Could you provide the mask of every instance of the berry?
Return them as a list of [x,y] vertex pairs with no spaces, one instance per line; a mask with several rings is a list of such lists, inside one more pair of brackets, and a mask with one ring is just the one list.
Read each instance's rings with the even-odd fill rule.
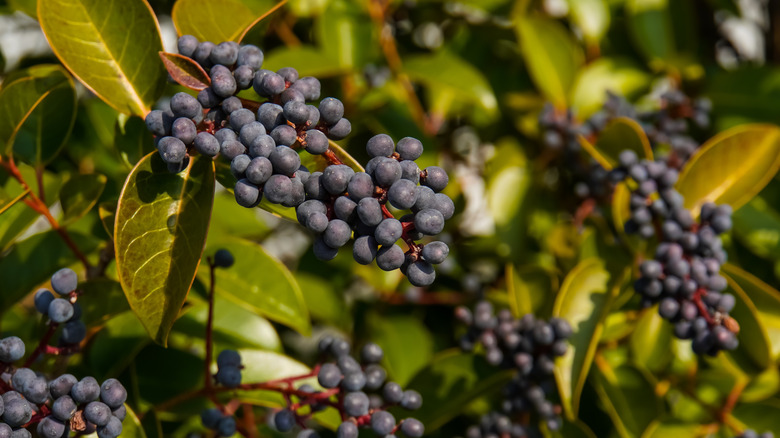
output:
[[7,363],[7,364],[15,362],[21,359],[25,353],[25,346],[23,342],[19,337],[14,336],[10,336],[0,340],[0,362]]
[[51,284],[54,291],[55,292],[61,295],[65,295],[75,290],[78,285],[78,278],[75,272],[68,268],[64,268],[57,271],[51,278]]
[[381,410],[373,413],[371,417],[371,427],[374,432],[375,433],[380,436],[384,436],[390,434],[396,426],[396,421],[393,415],[386,411],[381,411]]

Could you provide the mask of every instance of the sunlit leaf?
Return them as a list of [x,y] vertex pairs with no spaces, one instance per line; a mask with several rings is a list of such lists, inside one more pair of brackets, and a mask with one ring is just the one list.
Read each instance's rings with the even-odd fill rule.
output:
[[722,266],[722,270],[749,296],[751,301],[755,305],[759,321],[767,334],[770,345],[772,358],[777,359],[780,355],[780,292],[745,270],[731,263],[727,263]]
[[668,364],[672,357],[671,343],[672,331],[672,324],[665,320],[659,315],[657,305],[644,311],[637,324],[630,338],[630,349],[635,362],[640,365],[653,372],[661,372]]
[[165,72],[156,54],[163,49],[158,25],[154,13],[148,3],[144,0],[38,0],[39,21],[52,49],[65,66],[85,85],[107,103],[121,112],[143,116],[148,112],[151,105],[161,95],[165,82]]
[[780,128],[773,125],[752,124],[735,127],[717,135],[705,143],[691,158],[684,167],[676,184],[676,188],[684,197],[685,207],[690,209],[697,217],[701,205],[706,202],[714,202],[718,204],[730,204],[735,211],[749,201],[768,184],[780,168]]
[[248,6],[237,0],[221,0],[217,2],[202,0],[179,0],[173,5],[172,15],[173,21],[179,35],[193,35],[200,41],[210,41],[216,44],[225,41],[237,41],[243,30],[251,24],[257,16]]
[[[735,351],[729,353],[745,369],[743,357],[747,358],[756,369],[749,369],[745,371],[760,372],[767,368],[771,362],[771,350],[769,336],[759,317],[757,306],[743,288],[741,284],[734,279],[724,270],[721,274],[728,280],[730,291],[736,296],[736,304],[730,315],[738,322],[740,329],[738,336],[739,345]],[[738,270],[732,269],[738,275],[742,273]],[[743,274],[742,281],[746,280]],[[755,289],[755,284],[750,285]],[[764,295],[764,300],[768,297]]]
[[214,196],[214,168],[212,159],[198,156],[192,158],[189,166],[182,173],[171,174],[157,152],[145,156],[132,171],[126,182],[119,200],[114,234],[118,275],[131,307],[156,342],[165,345],[169,331],[178,315],[193,281],[205,242]]
[[653,160],[653,152],[646,134],[641,127],[635,120],[625,117],[619,117],[609,122],[608,124],[598,137],[595,147],[606,157],[613,167],[618,164],[620,153],[625,150],[632,150],[641,158],[645,158],[649,160]]
[[577,110],[578,117],[585,119],[600,109],[601,109],[607,98],[607,91],[624,96],[631,96],[649,87],[651,76],[629,59],[603,57],[594,61],[581,69],[575,80],[571,90],[571,106]]
[[555,375],[562,403],[569,418],[575,418],[579,408],[580,398],[586,377],[590,368],[603,327],[603,322],[612,297],[608,285],[610,274],[604,268],[602,262],[597,259],[588,259],[579,263],[566,277],[556,298],[553,310],[553,316],[566,319],[571,325],[574,332],[570,340],[570,347],[565,355],[558,360]]

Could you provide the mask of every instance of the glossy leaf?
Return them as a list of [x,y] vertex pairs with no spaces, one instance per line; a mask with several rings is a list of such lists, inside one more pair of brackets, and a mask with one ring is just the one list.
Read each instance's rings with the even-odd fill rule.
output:
[[98,208],[98,212],[102,223],[108,235],[113,239],[113,235],[114,233],[117,203],[116,201],[108,201],[100,204]]
[[177,54],[164,52],[160,52],[159,55],[169,75],[179,84],[193,90],[200,91],[210,86],[211,80],[209,76],[197,62],[190,58]]
[[124,296],[121,286],[117,281],[106,278],[95,278],[79,283],[79,288],[88,298],[78,299],[83,312],[82,319],[87,326],[97,326],[105,323],[115,316],[126,312],[130,310],[127,301]]
[[[235,257],[235,264],[229,268],[216,270],[216,287],[217,293],[243,307],[258,313],[267,318],[288,326],[307,336],[311,329],[307,307],[299,287],[290,271],[280,262],[265,252],[261,246],[255,243],[239,239],[226,239],[217,246],[207,248],[206,254],[213,254],[218,248],[227,247]],[[208,280],[208,270],[204,263],[200,271],[201,278]]]
[[577,45],[562,25],[553,20],[541,17],[520,17],[516,23],[516,29],[522,54],[527,68],[531,77],[544,96],[558,106],[562,106],[566,104],[569,91],[574,81],[576,73],[583,62],[583,56],[581,48]]
[[671,17],[668,7],[668,0],[630,0],[625,3],[628,21],[627,26],[634,42],[648,60],[655,64],[671,58],[677,54]]
[[[25,239],[13,246],[9,252],[0,257],[0,276],[3,288],[0,297],[0,309],[8,309],[37,286],[47,281],[54,272],[63,267],[72,265],[78,260],[61,238],[55,231],[47,231]],[[70,231],[71,238],[82,252],[87,253],[97,248],[99,242],[95,238]]]
[[610,11],[606,0],[568,0],[571,16],[574,22],[581,30],[586,39],[590,40],[593,44],[597,44],[607,31],[610,23]]
[[658,438],[681,437],[689,437],[700,436],[704,432],[705,426],[694,424],[671,421],[666,421],[664,422],[655,422],[650,425],[642,436],[642,438]]
[[[32,209],[22,202],[18,202],[6,209],[0,215],[0,251],[5,251],[10,248],[12,244],[22,237],[27,230],[40,218],[40,214]],[[62,182],[60,175],[51,173],[44,170],[42,176],[44,198],[49,201],[54,202],[57,198]],[[35,169],[27,165],[20,163],[18,168],[24,180],[29,182],[29,187],[34,193],[39,194],[41,190],[37,183],[36,173]],[[9,194],[9,201],[25,192],[22,187],[14,178],[9,178],[2,190],[7,190]]]
[[2,147],[3,154],[8,156],[13,146],[17,155],[28,162],[34,164],[44,164],[50,162],[65,143],[73,126],[76,114],[76,96],[73,82],[69,75],[60,66],[48,65],[38,65],[18,73],[12,78],[8,78],[0,91],[0,138],[5,143]]
[[780,261],[780,213],[762,196],[757,196],[732,214],[733,225],[732,232],[735,237],[752,252],[756,255],[776,261]]
[[129,438],[148,438],[145,431],[141,424],[141,422],[136,414],[132,410],[129,406],[125,405],[127,411],[127,415],[122,424],[122,436]]
[[379,345],[385,352],[383,362],[391,379],[404,387],[417,372],[428,364],[433,354],[433,338],[424,324],[417,318],[411,315],[405,315],[382,317],[377,316],[370,318],[369,339]]
[[193,35],[200,41],[210,41],[216,44],[225,41],[237,41],[243,30],[251,24],[257,16],[247,5],[237,0],[222,0],[215,2],[204,0],[179,0],[173,5],[172,15],[173,21],[179,35]]
[[607,98],[608,91],[624,96],[631,96],[643,90],[649,86],[651,77],[631,60],[623,58],[617,58],[601,57],[581,69],[574,82],[571,92],[571,106],[577,110],[577,115],[581,118],[586,118],[601,109]]
[[244,367],[242,371],[242,380],[249,382],[262,382],[287,377],[298,376],[306,374],[310,371],[308,367],[301,363],[282,354],[268,351],[249,349],[240,349],[239,352],[241,356]]
[[620,153],[624,150],[632,150],[641,158],[645,158],[649,160],[653,160],[653,152],[646,134],[641,127],[635,120],[625,117],[620,117],[611,121],[605,128],[598,137],[595,147],[600,151],[613,166],[617,165]]
[[690,209],[697,216],[701,205],[706,202],[714,202],[718,204],[729,204],[736,210],[749,201],[769,183],[780,168],[780,128],[773,125],[750,124],[733,128],[719,134],[708,141],[694,154],[684,167],[676,184],[677,189],[685,198],[685,207]]
[[496,368],[488,364],[482,356],[462,353],[454,350],[448,350],[435,357],[432,362],[412,379],[408,386],[420,392],[424,401],[422,408],[415,412],[414,416],[424,423],[427,434],[434,431],[465,409],[470,402],[482,396],[497,392],[511,379],[513,371],[500,371]]
[[121,112],[143,116],[162,93],[165,82],[165,72],[156,55],[163,49],[156,17],[146,0],[38,0],[39,21],[52,49],[65,66],[85,85],[107,103]]
[[[477,105],[484,111],[490,114],[495,114],[498,109],[498,103],[490,85],[480,70],[453,53],[446,51],[440,51],[435,54],[410,56],[404,60],[404,71],[412,79],[420,82],[429,87],[446,90],[457,98],[467,101],[472,105]],[[442,75],[441,71],[448,71],[447,75]]]
[[118,203],[114,235],[118,276],[131,307],[156,342],[165,346],[170,329],[178,315],[193,281],[205,242],[214,196],[214,169],[212,160],[197,156],[192,158],[188,168],[177,174],[171,174],[157,152],[153,152],[142,159],[128,177]]
[[77,174],[70,178],[62,187],[60,191],[60,200],[63,211],[62,226],[66,226],[75,222],[89,212],[96,204],[106,185],[107,179],[104,175],[96,174]]
[[[730,315],[739,323],[740,331],[738,335],[739,343],[738,349],[730,354],[741,364],[740,358],[747,357],[759,372],[765,369],[771,364],[770,340],[766,329],[761,322],[756,305],[742,287],[740,283],[733,279],[725,272],[720,273],[728,280],[730,291],[735,295],[736,304]],[[747,371],[756,371],[749,368]]]
[[537,313],[541,308],[547,304],[557,288],[558,281],[557,276],[540,266],[533,265],[516,267],[512,265],[507,265],[506,271],[507,291],[510,308],[516,317],[520,317],[528,313]]
[[611,369],[603,360],[594,371],[593,380],[596,391],[601,401],[621,436],[640,437],[649,424],[663,412],[661,402],[656,395],[654,386],[639,369],[626,365]]
[[633,357],[636,363],[655,373],[661,372],[669,363],[672,357],[671,343],[672,333],[672,324],[665,320],[659,315],[657,305],[645,310],[639,319],[635,329],[631,335],[630,344],[630,349]]
[[610,276],[599,259],[588,259],[579,263],[566,277],[556,298],[553,310],[553,316],[566,319],[575,331],[569,341],[571,345],[566,354],[558,360],[555,375],[562,403],[568,417],[573,419],[577,415],[581,393],[596,350],[612,295],[608,285]]
[[364,65],[382,53],[378,50],[379,46],[376,35],[374,24],[364,7],[357,3],[345,1],[336,1],[331,3],[326,13],[321,15],[315,22],[314,31],[319,45],[329,58],[336,59],[341,67],[348,68]]
[[776,431],[780,430],[780,416],[777,415],[778,409],[780,409],[780,402],[776,399],[772,399],[767,401],[759,403],[743,404],[738,404],[732,412],[733,417],[753,429],[762,433],[765,431]]
[[298,70],[301,76],[314,76],[319,78],[335,76],[344,72],[347,70],[339,64],[338,60],[333,58],[318,48],[306,45],[295,47],[280,47],[269,52],[266,56],[263,67],[274,71],[284,67],[293,66]]
[[[727,263],[722,266],[723,273],[726,273],[733,282],[739,286],[750,299],[755,306],[760,323],[762,327],[766,332],[770,346],[771,356],[774,360],[780,357],[780,292],[745,270],[731,263]],[[745,338],[742,335],[740,339]]]

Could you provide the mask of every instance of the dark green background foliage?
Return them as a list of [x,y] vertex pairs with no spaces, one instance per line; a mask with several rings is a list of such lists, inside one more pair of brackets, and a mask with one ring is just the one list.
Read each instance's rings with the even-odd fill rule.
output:
[[[24,188],[5,171],[0,171],[0,321],[3,335],[19,335],[32,350],[45,328],[31,304],[32,293],[60,267],[73,266],[84,280],[84,319],[90,330],[82,352],[66,360],[47,360],[42,369],[119,378],[131,392],[128,402],[137,415],[126,419],[124,437],[183,436],[202,429],[197,414],[209,401],[199,398],[162,412],[153,406],[202,386],[209,271],[201,259],[226,246],[236,255],[236,266],[217,273],[215,349],[236,348],[242,353],[246,383],[305,373],[315,364],[315,341],[325,333],[336,333],[359,345],[372,340],[385,349],[384,365],[393,380],[422,393],[425,405],[414,415],[426,423],[426,437],[454,437],[494,406],[507,375],[486,364],[480,353],[460,353],[457,340],[464,330],[452,317],[455,305],[473,305],[479,294],[516,315],[561,316],[573,322],[571,353],[557,361],[556,380],[565,418],[563,432],[546,435],[572,437],[730,437],[748,427],[761,431],[780,431],[780,291],[780,180],[775,175],[780,165],[780,57],[777,1],[761,12],[768,25],[754,28],[764,47],[761,53],[746,53],[725,32],[724,21],[745,13],[731,0],[569,0],[549,1],[471,0],[449,1],[291,0],[272,15],[253,25],[275,3],[268,0],[101,0],[21,0],[0,0],[0,17],[43,29],[51,48],[18,59],[0,56],[0,155],[6,164],[12,155],[25,179],[94,268],[88,272],[48,222],[22,202]],[[322,80],[324,95],[342,99],[354,133],[339,145],[358,162],[366,163],[365,141],[377,133],[421,138],[426,148],[419,166],[440,165],[451,174],[447,192],[458,210],[444,231],[452,252],[430,288],[414,289],[400,273],[356,264],[347,250],[330,263],[314,259],[309,235],[295,222],[292,209],[242,209],[216,181],[225,170],[198,157],[183,174],[160,173],[152,138],[141,119],[159,99],[187,89],[168,81],[158,52],[175,37],[173,29],[215,42],[240,39],[263,48],[267,70],[290,66]],[[654,308],[642,309],[632,287],[640,261],[653,256],[649,246],[622,233],[627,207],[625,186],[611,200],[585,212],[574,198],[563,169],[542,146],[537,119],[547,101],[583,120],[600,109],[609,91],[625,96],[643,110],[658,109],[658,95],[670,86],[713,101],[712,126],[693,134],[703,145],[676,187],[695,210],[706,200],[734,206],[734,229],[723,237],[730,261],[723,268],[738,303],[732,314],[741,326],[739,349],[710,358],[692,355],[689,341],[678,341]],[[619,150],[641,144],[643,133],[624,126],[596,142],[593,154],[612,163]],[[257,391],[238,397],[254,406],[262,436],[277,436],[262,422],[268,407],[281,407],[279,395]],[[327,428],[339,424],[332,412],[317,418]],[[156,263],[140,269],[147,257],[161,251]],[[80,32],[69,31],[68,22],[88,23]],[[143,215],[130,215],[139,204],[149,206]],[[258,98],[250,88],[241,97]]]

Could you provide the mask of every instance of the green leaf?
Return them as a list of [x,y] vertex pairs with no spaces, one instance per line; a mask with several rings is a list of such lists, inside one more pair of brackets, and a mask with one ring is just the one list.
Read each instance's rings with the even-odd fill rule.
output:
[[[32,209],[22,202],[17,202],[0,215],[0,252],[6,251],[16,241],[20,238],[29,227],[39,219],[40,214]],[[55,202],[62,183],[60,175],[44,171],[42,176],[44,199]],[[37,183],[36,171],[30,166],[20,163],[18,168],[23,178],[28,184],[34,193],[39,194],[40,190]],[[13,178],[9,178],[3,188],[7,193],[12,194],[14,198],[24,192],[21,185]]]
[[625,150],[631,150],[635,152],[638,157],[643,157],[649,160],[653,160],[653,153],[648,137],[640,126],[635,120],[625,117],[618,117],[610,122],[601,133],[598,137],[595,146],[610,163],[613,167],[618,164],[620,153]]
[[[224,341],[237,346],[247,346],[265,350],[281,351],[281,342],[276,331],[270,322],[247,309],[217,295],[215,298],[213,327],[214,333],[214,339],[216,343]],[[201,302],[189,309],[175,324],[174,330],[178,332],[185,332],[197,338],[204,338],[208,314],[208,302]]]
[[153,139],[142,117],[132,116],[122,123],[121,119],[117,121],[114,127],[114,146],[124,162],[130,168],[134,167],[139,160],[146,155],[156,150]]
[[628,0],[626,4],[627,26],[634,42],[647,59],[653,63],[657,63],[671,58],[677,54],[674,37],[674,32],[668,6],[668,0]]
[[166,346],[168,333],[177,317],[193,281],[205,242],[213,202],[215,185],[213,160],[199,156],[193,156],[187,169],[177,174],[171,174],[157,152],[153,152],[142,159],[128,177],[118,203],[114,235],[118,276],[131,307],[156,342]]
[[208,87],[211,82],[210,77],[198,63],[192,59],[178,54],[164,52],[160,52],[159,55],[165,67],[169,74],[178,84],[196,91],[200,91]]
[[37,13],[36,6],[37,0],[9,0],[8,2],[11,7],[15,9],[23,12],[33,18],[37,18]]
[[89,212],[96,204],[106,185],[107,179],[104,175],[98,174],[76,174],[67,181],[62,187],[60,191],[60,200],[63,211],[63,217],[60,224],[62,226],[66,226],[75,222]]
[[780,402],[776,399],[772,399],[767,401],[759,403],[742,404],[738,404],[731,413],[734,417],[744,424],[761,433],[765,431],[780,431],[780,416],[776,415],[780,407]]
[[657,305],[645,310],[639,319],[636,327],[630,338],[630,349],[635,362],[647,369],[655,373],[663,371],[672,358],[671,342],[672,334],[672,324],[665,320],[659,315]]
[[117,203],[116,201],[108,201],[100,204],[98,208],[99,215],[104,228],[109,236],[113,239],[115,224],[116,215]]
[[[286,325],[305,335],[310,334],[311,329],[307,307],[295,278],[283,264],[265,252],[261,246],[255,243],[240,239],[226,239],[218,245],[209,246],[205,254],[212,254],[218,249],[223,247],[229,249],[235,258],[235,264],[229,268],[216,270],[216,289],[217,293],[241,306],[258,313],[269,319]],[[200,275],[204,282],[208,280],[208,268],[205,264],[201,266]]]
[[583,56],[581,48],[576,44],[570,35],[560,23],[550,19],[535,16],[533,17],[522,17],[517,20],[516,27],[521,52],[530,76],[547,100],[551,101],[557,106],[566,106],[568,93],[574,82],[575,76],[583,63]]
[[[0,309],[6,310],[36,287],[49,279],[51,275],[59,269],[76,263],[78,260],[56,231],[51,230],[28,238],[14,245],[9,252],[0,257],[0,278],[2,278],[2,292],[0,296]],[[98,247],[98,241],[92,237],[73,232],[69,232],[70,236],[80,250],[84,253],[88,253]]]
[[[770,345],[771,357],[776,360],[780,355],[780,292],[748,272],[731,263],[727,263],[722,266],[723,272],[727,274],[730,279],[749,297],[751,302],[755,305],[759,321],[762,327],[765,331]],[[745,336],[740,336],[741,340]]]
[[[736,351],[729,352],[735,360],[745,368],[741,358],[746,357],[756,367],[758,372],[762,371],[770,365],[771,357],[769,336],[759,317],[757,307],[742,287],[740,283],[735,280],[725,271],[720,273],[728,280],[730,290],[735,295],[736,304],[730,314],[739,324],[740,330],[738,335],[739,345]],[[735,273],[740,274],[740,270],[732,269]],[[757,371],[749,368],[745,371]],[[745,277],[742,275],[743,282]]]
[[[242,361],[242,382],[264,382],[289,377],[302,376],[307,374],[311,371],[307,366],[285,355],[275,352],[250,349],[239,349]],[[258,391],[242,391],[237,394],[238,399],[251,404],[270,407],[282,407],[285,399],[277,392],[256,390]],[[296,386],[307,383],[316,385],[316,376],[312,378],[296,382]]]
[[647,88],[650,84],[652,77],[629,59],[604,57],[596,60],[581,69],[577,76],[571,91],[571,106],[577,110],[578,117],[585,119],[601,109],[606,100],[608,91],[624,96],[631,96]]
[[109,320],[103,329],[97,333],[88,352],[88,363],[97,376],[102,377],[119,376],[135,359],[138,354],[150,341],[145,329],[132,312],[125,312]]
[[148,438],[144,430],[138,417],[135,413],[129,406],[125,405],[127,411],[127,415],[125,419],[122,423],[122,436],[129,438]]
[[546,438],[597,438],[594,432],[584,423],[579,420],[570,421],[566,419],[563,419],[562,425],[559,430],[551,431],[543,423],[543,433]]
[[144,116],[162,93],[166,80],[165,71],[159,61],[157,53],[162,50],[162,42],[154,13],[146,0],[38,0],[39,21],[52,49],[65,66],[86,86],[107,103],[122,113]]
[[268,53],[263,64],[263,68],[269,69],[275,71],[281,68],[291,66],[296,68],[301,76],[314,76],[320,78],[335,76],[347,71],[344,67],[340,65],[338,60],[332,57],[317,47],[303,45],[295,47],[281,47],[273,50]]
[[438,355],[428,366],[415,376],[407,387],[419,391],[424,401],[423,406],[413,416],[423,422],[427,433],[433,432],[465,409],[470,402],[482,396],[498,392],[511,378],[514,373],[512,370],[502,371],[488,364],[482,356],[462,353],[456,350],[448,350]]
[[755,122],[775,123],[780,117],[780,108],[775,104],[780,97],[780,69],[775,65],[768,65],[760,67],[741,67],[735,70],[724,71],[713,74],[709,79],[706,94],[712,101],[716,124],[716,129],[721,130],[741,124]]
[[411,315],[404,315],[384,317],[375,315],[369,318],[369,339],[379,345],[385,352],[383,362],[391,378],[402,386],[406,385],[417,372],[428,364],[433,354],[433,340],[431,334],[419,318]]
[[[489,83],[481,71],[455,54],[447,51],[442,50],[432,54],[409,56],[404,59],[403,70],[412,80],[420,82],[429,87],[452,93],[458,100],[468,103],[469,107],[475,105],[490,115],[495,115],[498,110],[498,104],[494,93]],[[447,74],[441,75],[444,70]]]
[[597,393],[607,413],[612,419],[621,437],[640,437],[653,420],[663,412],[661,402],[656,395],[654,386],[649,380],[639,369],[626,365],[612,368],[604,361],[600,361],[593,374],[593,383]]
[[733,226],[733,235],[754,254],[775,261],[780,261],[780,214],[767,201],[763,196],[757,196],[732,214]]
[[3,154],[9,155],[12,147],[21,158],[33,164],[45,164],[52,160],[68,138],[74,123],[76,114],[76,96],[73,81],[66,71],[57,65],[38,65],[17,73],[13,78],[8,78],[0,91],[0,138],[5,143],[2,148]]
[[559,359],[555,371],[555,375],[562,403],[568,417],[575,418],[579,408],[579,401],[588,372],[592,363],[612,296],[608,286],[610,276],[600,259],[585,259],[572,269],[566,277],[556,298],[553,310],[553,316],[565,319],[570,323],[574,331],[570,341],[570,347],[564,356]]
[[591,44],[597,44],[608,30],[610,22],[610,12],[606,0],[568,0],[571,15],[574,22],[580,29],[587,40],[590,40]]
[[509,296],[509,304],[515,316],[519,318],[528,313],[536,313],[547,303],[549,298],[553,296],[558,284],[557,276],[540,266],[536,265],[518,266],[508,265],[506,271],[507,292]]
[[215,2],[204,0],[179,0],[173,5],[172,16],[173,22],[179,35],[193,35],[200,41],[210,41],[216,44],[226,41],[237,41],[243,30],[253,22],[257,16],[249,7],[237,0],[222,0]]
[[701,206],[704,202],[714,202],[718,204],[729,204],[736,210],[749,201],[769,183],[780,168],[780,128],[773,125],[751,124],[732,128],[715,136],[700,147],[684,167],[676,184],[676,188],[685,198],[685,207],[691,209],[693,214],[697,217]]
[[79,284],[79,288],[83,293],[83,297],[78,300],[83,311],[82,319],[88,327],[101,325],[110,319],[114,316],[131,310],[124,296],[121,286],[117,281],[106,278],[95,278]]
[[695,437],[702,436],[706,426],[695,424],[690,424],[672,420],[673,421],[655,422],[649,425],[641,437],[644,438],[665,438],[688,437]]
[[353,2],[341,0],[336,0],[331,3],[326,12],[315,21],[314,29],[319,45],[328,57],[337,60],[339,66],[348,69],[365,65],[382,53],[378,50],[380,46],[377,40],[374,24],[363,6]]

